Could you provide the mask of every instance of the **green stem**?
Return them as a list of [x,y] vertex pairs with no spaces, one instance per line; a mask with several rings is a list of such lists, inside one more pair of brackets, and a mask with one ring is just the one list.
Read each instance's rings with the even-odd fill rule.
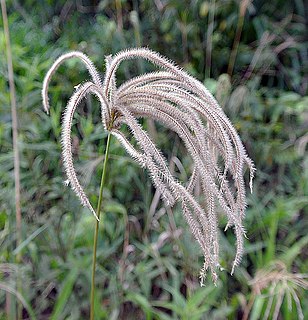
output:
[[[100,221],[96,220],[95,233],[94,232],[93,254],[92,270],[91,291],[91,299],[90,316],[90,320],[94,320],[94,307],[95,285],[95,277],[96,261],[97,243],[99,228],[99,222]],[[105,183],[106,171],[107,164],[109,153],[111,136],[110,132],[108,135],[106,148],[105,153],[105,157],[103,167],[103,172],[102,172],[100,188],[98,204],[97,209],[97,215],[99,219],[101,210],[103,195],[103,191]]]
[[[5,0],[1,0],[1,8],[3,21],[4,35],[6,45],[7,57],[8,75],[10,94],[11,109],[12,119],[12,135],[13,145],[14,167],[15,195],[15,203],[16,225],[16,248],[21,244],[22,240],[21,226],[22,226],[21,206],[20,201],[20,162],[19,158],[18,137],[18,122],[17,111],[16,92],[14,80],[14,74],[12,58],[12,53],[10,40],[9,23],[7,13],[6,2]],[[17,291],[20,295],[22,292],[22,282],[20,274],[20,270],[18,270],[16,282]],[[22,319],[22,304],[18,301],[17,310],[17,319]],[[22,259],[22,255],[21,250],[16,256],[16,263],[20,264]],[[10,295],[7,295],[7,306],[11,304],[11,299]],[[10,317],[10,314],[7,313],[7,316]],[[9,308],[7,308],[7,309],[9,313]]]

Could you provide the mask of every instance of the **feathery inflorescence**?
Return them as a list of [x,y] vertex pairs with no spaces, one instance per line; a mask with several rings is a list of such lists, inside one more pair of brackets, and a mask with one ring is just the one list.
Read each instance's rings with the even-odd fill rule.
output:
[[[147,168],[154,186],[158,189],[166,206],[172,206],[177,202],[181,204],[184,216],[204,255],[204,264],[200,274],[201,285],[203,285],[206,272],[209,268],[215,283],[217,279],[216,271],[219,266],[218,211],[223,212],[228,220],[226,228],[233,227],[236,238],[236,253],[232,271],[240,262],[243,252],[243,237],[245,233],[242,223],[245,214],[246,198],[243,174],[246,166],[250,169],[250,186],[252,190],[252,181],[255,170],[236,131],[223,111],[203,84],[162,56],[146,48],[136,48],[122,51],[114,56],[106,56],[106,72],[103,82],[95,67],[88,57],[82,53],[76,51],[65,54],[58,58],[48,72],[44,80],[42,94],[44,109],[49,113],[48,86],[53,74],[64,61],[71,58],[79,58],[86,66],[91,76],[91,81],[77,86],[64,112],[62,128],[62,141],[64,165],[68,180],[83,205],[89,208],[96,218],[96,214],[78,179],[74,168],[71,147],[71,130],[73,115],[79,103],[90,93],[97,97],[101,106],[101,117],[104,128],[117,138],[131,157],[142,167]],[[138,122],[139,118],[151,119],[159,122],[177,134],[187,149],[193,161],[193,171],[187,184],[180,183],[171,173],[168,167],[167,160]],[[142,58],[157,66],[160,70],[132,78],[117,88],[116,71],[123,60]],[[126,125],[137,144],[136,148],[120,130],[122,125]],[[204,198],[202,207],[194,195],[195,188],[200,185]]]

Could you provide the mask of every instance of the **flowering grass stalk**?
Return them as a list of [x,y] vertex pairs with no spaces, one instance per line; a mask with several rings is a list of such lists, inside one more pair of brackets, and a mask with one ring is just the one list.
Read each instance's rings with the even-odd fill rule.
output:
[[[200,281],[203,286],[207,270],[210,270],[214,284],[217,280],[217,271],[219,265],[218,212],[224,213],[228,220],[226,228],[232,227],[236,236],[236,252],[231,274],[240,262],[243,252],[243,237],[245,233],[242,222],[245,216],[246,196],[244,181],[244,167],[250,168],[250,187],[252,191],[252,181],[255,170],[235,129],[212,95],[201,83],[161,55],[146,48],[135,48],[122,51],[115,55],[106,57],[106,72],[102,81],[94,65],[86,55],[76,51],[65,54],[58,58],[48,72],[44,80],[42,94],[45,111],[49,113],[48,86],[52,76],[59,66],[68,59],[79,58],[87,68],[91,76],[91,80],[77,86],[64,112],[62,127],[62,153],[68,181],[83,205],[87,207],[99,222],[99,209],[96,213],[78,180],[74,167],[71,148],[71,130],[73,115],[79,103],[89,94],[95,95],[100,102],[102,123],[105,129],[119,141],[131,157],[142,167],[147,169],[154,185],[158,190],[166,206],[173,206],[176,202],[181,204],[183,213],[192,233],[202,250],[204,257],[204,264],[200,273]],[[193,168],[190,178],[185,184],[180,182],[171,174],[165,157],[138,122],[139,118],[151,119],[161,123],[180,137],[193,161]],[[141,75],[128,80],[118,87],[116,81],[116,71],[123,60],[144,59],[155,65],[160,70]],[[200,186],[203,194],[203,207],[194,195],[194,190]],[[131,144],[129,136],[124,135],[121,129],[125,125],[138,146]]]

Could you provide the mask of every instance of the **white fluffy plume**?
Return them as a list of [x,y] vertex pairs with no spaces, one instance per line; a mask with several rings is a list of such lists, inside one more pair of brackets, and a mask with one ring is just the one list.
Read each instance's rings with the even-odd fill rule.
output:
[[[52,76],[59,66],[67,59],[78,58],[85,64],[91,76],[91,80],[77,87],[68,103],[63,117],[62,134],[63,160],[68,181],[84,206],[88,207],[96,218],[96,214],[79,182],[74,168],[71,147],[71,130],[73,115],[79,103],[88,94],[94,94],[100,101],[102,124],[123,146],[129,155],[141,166],[147,168],[154,186],[159,190],[163,201],[168,206],[173,206],[177,201],[181,204],[183,213],[192,233],[202,249],[205,260],[200,275],[202,285],[207,270],[210,269],[214,282],[217,278],[216,270],[219,266],[218,209],[225,214],[228,220],[226,228],[233,227],[236,238],[236,254],[232,270],[239,264],[243,253],[243,237],[245,233],[242,223],[245,214],[246,196],[243,176],[245,167],[250,168],[250,187],[252,187],[253,174],[255,170],[236,131],[227,117],[208,90],[201,83],[161,55],[146,48],[137,48],[122,51],[114,56],[107,56],[106,61],[106,73],[102,81],[94,65],[87,56],[80,52],[70,52],[58,58],[48,72],[44,80],[42,92],[44,111],[49,112],[48,86]],[[179,182],[170,172],[166,159],[138,122],[139,118],[152,119],[161,123],[180,137],[193,161],[193,172],[186,185]],[[145,59],[157,66],[158,70],[132,78],[117,88],[116,71],[122,61],[137,58]],[[126,125],[137,143],[137,148],[130,143],[130,139],[120,131],[122,125]],[[194,191],[198,183],[201,188],[204,200],[202,207],[194,196]]]

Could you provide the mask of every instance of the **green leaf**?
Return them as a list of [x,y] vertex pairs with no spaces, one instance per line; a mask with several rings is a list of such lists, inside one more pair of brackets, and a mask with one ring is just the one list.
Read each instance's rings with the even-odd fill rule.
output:
[[147,299],[143,296],[138,293],[134,293],[132,292],[126,295],[126,301],[130,301],[141,307],[141,308],[144,312],[146,316],[146,319],[152,319],[151,317],[152,311],[152,307]]
[[58,297],[51,317],[50,319],[53,320],[59,320],[61,317],[64,308],[67,303],[67,301],[72,292],[73,288],[73,286],[79,273],[79,271],[77,268],[73,268],[68,274],[64,282],[64,284]]
[[41,233],[48,227],[48,224],[45,224],[36,230],[25,240],[16,248],[15,249],[13,252],[14,255],[18,254],[22,249],[29,245],[29,243]]
[[261,319],[262,307],[263,309],[264,301],[265,301],[264,297],[258,296],[257,296],[253,306],[253,308],[249,319],[252,320],[256,320]]
[[308,244],[308,235],[299,240],[278,258],[282,261],[289,267],[290,267],[295,259],[300,253],[303,248]]

